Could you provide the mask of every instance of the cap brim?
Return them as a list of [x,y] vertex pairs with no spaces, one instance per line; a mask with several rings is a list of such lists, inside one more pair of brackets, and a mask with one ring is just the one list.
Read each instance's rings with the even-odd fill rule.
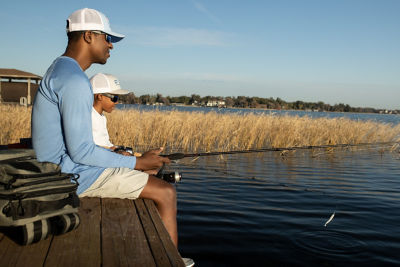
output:
[[110,93],[108,94],[121,95],[128,94],[129,92],[128,90],[122,89],[117,89],[119,90],[115,90],[107,93]]
[[111,40],[111,42],[114,43],[118,42],[124,38],[125,37],[124,35],[112,32],[106,32],[109,36],[110,34]]

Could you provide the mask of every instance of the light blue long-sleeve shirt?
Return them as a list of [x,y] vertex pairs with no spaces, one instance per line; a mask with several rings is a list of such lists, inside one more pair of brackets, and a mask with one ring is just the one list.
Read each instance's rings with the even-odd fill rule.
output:
[[80,194],[90,187],[93,183],[106,168],[115,167],[121,167],[134,168],[136,164],[136,157],[124,156],[95,145],[92,133],[91,113],[93,102],[93,93],[89,79],[79,66],[78,62],[69,57],[61,56],[54,61],[43,78],[34,101],[32,113],[32,142],[38,160],[60,164],[62,172],[69,173],[75,173],[80,175],[77,193]]

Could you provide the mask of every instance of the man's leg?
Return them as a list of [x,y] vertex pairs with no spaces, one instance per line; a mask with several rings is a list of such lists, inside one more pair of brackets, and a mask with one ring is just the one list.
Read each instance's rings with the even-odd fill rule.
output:
[[177,212],[176,193],[174,186],[164,181],[163,180],[139,171],[126,168],[107,168],[87,190],[79,195],[79,197],[83,197],[120,198],[136,199],[137,198],[146,198],[154,201],[165,226],[172,239],[173,243],[177,246],[178,241],[176,216]]
[[145,198],[150,199],[154,201],[157,207],[158,211],[167,230],[172,240],[177,248],[178,243],[177,224],[176,215],[177,217],[177,204],[176,191],[174,186],[160,179],[150,175],[148,181],[146,185],[140,194],[138,198]]

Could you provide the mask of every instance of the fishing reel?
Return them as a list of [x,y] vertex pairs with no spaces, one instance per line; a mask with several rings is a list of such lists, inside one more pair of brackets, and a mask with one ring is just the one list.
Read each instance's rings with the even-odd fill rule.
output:
[[164,164],[156,175],[156,177],[161,179],[167,182],[172,183],[177,183],[181,181],[182,177],[182,175],[178,172],[164,172],[164,168],[165,164]]
[[181,181],[182,177],[182,175],[178,172],[174,172],[159,174],[159,173],[155,176],[159,178],[160,178],[165,181],[171,183],[177,183]]

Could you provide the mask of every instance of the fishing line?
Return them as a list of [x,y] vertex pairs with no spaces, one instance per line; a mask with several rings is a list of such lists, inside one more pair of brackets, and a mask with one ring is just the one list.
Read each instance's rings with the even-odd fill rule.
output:
[[[327,216],[331,215],[325,219],[326,214],[321,214],[323,220],[322,225],[325,228],[327,228],[328,224],[331,223],[340,210],[338,210],[338,200],[336,196],[328,192],[322,188],[311,188],[310,189],[311,185],[307,186],[298,184],[294,185],[290,185],[285,183],[279,182],[272,182],[266,185],[273,186],[268,188],[271,190],[280,189],[281,187],[286,188],[285,190],[300,192],[308,192],[312,194],[319,195],[323,199],[327,198],[332,200],[334,207],[328,208],[328,212],[329,212]],[[210,172],[214,172],[222,174],[228,178],[234,178],[232,177],[242,178],[248,180],[252,180],[266,182],[269,180],[255,176],[242,174],[239,174],[233,170],[234,171],[230,171],[213,168],[208,168]],[[183,163],[188,167],[192,169],[197,169],[196,165],[192,160],[187,163]],[[174,163],[179,163],[179,160],[175,160]],[[199,157],[194,158],[199,160]],[[278,185],[278,188],[274,187]],[[328,204],[331,201],[327,201]],[[322,226],[318,224],[318,227]]]
[[265,148],[255,149],[243,150],[221,151],[210,152],[192,153],[176,153],[165,155],[161,155],[159,156],[167,157],[171,160],[177,160],[182,159],[188,157],[198,157],[207,156],[224,155],[233,154],[252,153],[281,151],[281,152],[285,151],[306,150],[314,149],[335,148],[358,147],[362,146],[381,145],[394,145],[399,143],[397,142],[378,142],[376,143],[370,143],[348,144],[322,145],[308,146],[299,146],[279,148]]

